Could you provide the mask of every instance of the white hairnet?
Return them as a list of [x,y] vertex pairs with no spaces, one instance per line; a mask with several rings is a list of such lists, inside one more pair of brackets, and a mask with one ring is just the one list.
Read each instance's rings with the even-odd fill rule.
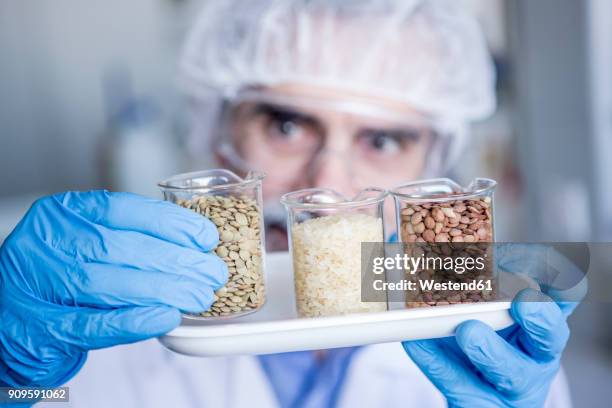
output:
[[182,80],[188,91],[205,101],[212,117],[217,106],[210,102],[229,100],[244,88],[295,83],[327,87],[404,102],[414,108],[459,128],[469,121],[481,119],[493,112],[495,106],[493,66],[483,36],[475,20],[454,0],[226,0],[222,1],[208,0],[188,38],[181,62]]

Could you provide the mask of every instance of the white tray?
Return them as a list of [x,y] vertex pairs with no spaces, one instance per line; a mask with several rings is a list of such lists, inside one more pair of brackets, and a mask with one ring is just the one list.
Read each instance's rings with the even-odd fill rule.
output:
[[[246,316],[215,321],[207,321],[183,318],[182,325],[159,339],[164,346],[178,353],[195,356],[212,356],[242,354],[263,354],[305,350],[323,349],[407,340],[452,336],[457,325],[466,320],[477,319],[486,323],[496,330],[508,327],[513,321],[508,311],[511,302],[495,302],[442,306],[330,317],[308,318],[298,318],[295,309],[291,260],[288,253],[273,253],[266,256],[267,274],[267,301],[261,310]],[[499,278],[507,280],[501,287],[517,292],[522,288],[537,286],[534,282],[520,275],[500,273]]]

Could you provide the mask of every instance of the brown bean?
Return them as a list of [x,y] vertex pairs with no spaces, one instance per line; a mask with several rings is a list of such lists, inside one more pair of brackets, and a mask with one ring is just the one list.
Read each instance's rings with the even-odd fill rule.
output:
[[477,230],[477,234],[480,239],[483,240],[488,237],[488,232],[487,232],[486,228],[482,227]]
[[435,242],[447,242],[449,241],[448,236],[446,233],[440,233],[435,236]]
[[430,229],[430,230],[435,228],[436,223],[433,217],[429,216],[427,216],[424,221],[426,228]]
[[436,235],[433,230],[429,229],[428,229],[424,231],[422,236],[425,241],[428,242],[434,242]]
[[413,214],[411,218],[411,223],[414,225],[419,224],[422,220],[422,215],[419,211],[418,213]]
[[460,229],[454,228],[449,231],[449,235],[453,237],[456,237],[462,234],[462,231]]
[[443,222],[445,218],[445,216],[441,209],[439,208],[434,208],[432,211],[432,213],[433,217],[436,222]]
[[407,207],[401,210],[401,215],[408,216],[410,216],[414,214],[414,209],[410,207]]

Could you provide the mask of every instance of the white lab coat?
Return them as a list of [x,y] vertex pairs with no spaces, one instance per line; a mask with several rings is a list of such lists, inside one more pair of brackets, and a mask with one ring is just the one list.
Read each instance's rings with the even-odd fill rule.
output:
[[[167,350],[154,339],[140,343],[91,352],[87,362],[79,374],[66,385],[70,387],[70,403],[61,407],[113,408],[136,407],[140,408],[263,407],[275,407],[277,404],[273,390],[255,356],[244,356],[208,358],[197,358],[180,355]],[[351,364],[339,402],[339,407],[403,407],[445,407],[445,400],[405,353],[398,342],[365,347],[356,354]],[[564,374],[559,374],[553,384],[547,407],[567,408],[571,406]],[[41,407],[57,408],[57,403],[42,403]]]

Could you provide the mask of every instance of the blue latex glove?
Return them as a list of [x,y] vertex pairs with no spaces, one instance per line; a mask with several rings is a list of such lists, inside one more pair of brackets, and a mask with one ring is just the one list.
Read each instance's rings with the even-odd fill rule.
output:
[[226,264],[209,252],[218,242],[217,230],[212,223],[200,215],[167,202],[148,199],[131,194],[100,191],[83,193],[69,192],[37,200],[0,249],[0,383],[12,386],[59,386],[74,376],[84,362],[88,350],[133,342],[160,335],[180,324],[180,311],[199,312],[208,309],[214,299],[214,291],[226,282],[228,275]]
[[[542,407],[547,397],[550,386],[560,366],[560,358],[569,337],[569,330],[566,319],[578,304],[576,300],[555,302],[548,296],[532,289],[525,289],[518,294],[512,304],[510,312],[517,323],[498,333],[484,323],[472,320],[458,325],[455,338],[450,338],[403,342],[404,349],[425,374],[447,399],[449,406],[474,407]],[[549,258],[540,256],[545,248],[508,246],[498,260],[503,264],[518,267],[515,271],[533,276],[542,275],[536,269],[544,267],[542,262]],[[570,274],[584,276],[571,270]]]

